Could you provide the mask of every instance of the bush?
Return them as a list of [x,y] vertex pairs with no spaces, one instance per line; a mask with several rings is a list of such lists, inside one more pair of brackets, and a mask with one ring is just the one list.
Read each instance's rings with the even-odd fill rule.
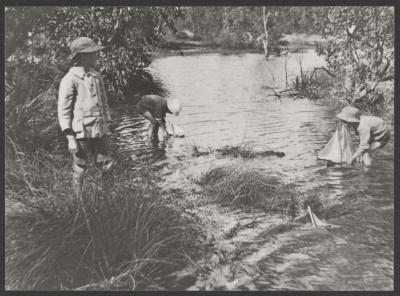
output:
[[238,32],[223,30],[219,35],[217,41],[223,49],[231,49],[236,50],[241,49],[252,48],[254,47],[254,43],[249,43],[249,42],[245,40],[241,33],[236,33]]
[[241,167],[217,167],[205,173],[201,178],[198,183],[205,188],[208,194],[217,200],[223,202],[227,205],[243,207],[250,206],[250,207],[259,208],[269,211],[284,211],[292,217],[295,217],[298,211],[298,193],[293,184],[285,184],[276,177],[262,173],[256,170],[245,169]]
[[246,144],[238,146],[235,146],[227,145],[221,148],[215,150],[222,156],[234,156],[235,158],[239,157],[246,158],[251,158],[262,157],[271,156],[284,157],[286,153],[269,150],[261,151],[256,151],[250,146]]
[[189,218],[183,216],[179,208],[164,201],[160,195],[160,191],[152,182],[153,177],[150,169],[145,167],[135,172],[125,160],[115,171],[113,180],[108,179],[102,184],[96,168],[91,168],[91,178],[86,178],[82,200],[76,200],[71,193],[70,161],[61,156],[49,154],[41,149],[33,154],[17,151],[13,153],[17,158],[6,158],[6,238],[6,289],[60,290],[75,289],[87,290],[144,289],[155,276],[167,268],[176,268],[184,263],[180,250],[193,251],[193,241],[200,231]]
[[63,137],[58,123],[57,114],[57,90],[53,87],[38,95],[37,97],[28,103],[26,103],[16,106],[11,103],[13,102],[6,102],[6,125],[7,145],[12,141],[14,141],[19,145],[31,151],[35,149],[35,147],[41,147],[50,151],[60,149],[60,145],[65,143],[65,137]]
[[[319,43],[316,48],[317,53],[324,56],[330,68],[337,73],[344,74],[347,81],[345,85],[348,94],[353,98],[349,101],[354,104],[356,100],[366,101],[360,103],[366,107],[373,107],[380,104],[376,99],[376,85],[383,82],[394,79],[394,8],[389,6],[370,7],[368,6],[361,7],[340,7],[316,8],[319,12],[316,20],[315,27],[327,42],[323,45]],[[366,87],[367,93],[372,95],[363,95],[359,96],[364,87]]]
[[323,217],[327,216],[325,215],[326,210],[322,203],[318,194],[316,190],[312,190],[308,192],[303,200],[302,205],[303,205],[303,209],[306,210],[309,205],[310,209],[319,217]]

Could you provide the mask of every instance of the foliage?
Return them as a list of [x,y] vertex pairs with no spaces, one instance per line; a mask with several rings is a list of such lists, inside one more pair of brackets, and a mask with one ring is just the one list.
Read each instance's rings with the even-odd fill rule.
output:
[[316,48],[318,53],[325,56],[330,67],[336,72],[346,76],[347,80],[348,102],[354,103],[358,100],[363,100],[373,105],[377,95],[377,85],[382,81],[393,79],[394,71],[394,7],[382,6],[370,7],[366,6],[352,7],[336,7],[326,7],[320,8],[316,20],[316,27],[319,28],[319,33],[323,35],[328,41],[326,45],[320,45]]
[[54,86],[41,93],[29,102],[16,105],[14,101],[6,101],[6,120],[7,118],[6,131],[7,139],[6,144],[8,145],[10,141],[14,141],[25,148],[32,151],[37,147],[42,147],[49,151],[52,150],[57,150],[64,144],[61,140],[65,140],[58,125],[57,119],[57,103],[56,99],[57,95],[57,91]]
[[[192,30],[195,35],[219,43],[223,48],[238,49],[262,47],[262,44],[256,39],[264,33],[262,17],[263,18],[262,7],[250,6],[241,6],[233,7],[229,6],[209,7],[183,7],[182,10],[185,15],[184,19],[177,22],[176,27],[180,29],[187,29]],[[287,29],[285,18],[289,12],[288,8],[284,7],[266,7],[274,16],[269,19],[268,26],[270,33],[271,49],[277,47],[279,40]]]
[[[258,6],[227,6],[223,7],[219,6],[211,7],[197,6],[195,7],[183,7],[182,10],[185,15],[185,18],[176,22],[176,28],[180,30],[188,29],[192,31],[195,36],[200,36],[204,38],[218,43],[226,48],[262,48],[262,44],[256,39],[264,34],[263,23],[263,16],[262,7]],[[318,11],[315,7],[299,6],[266,6],[266,10],[272,14],[268,21],[267,26],[269,30],[270,47],[270,51],[276,51],[283,34],[298,33],[307,33],[312,34],[317,30],[314,23],[316,15]]]
[[124,160],[114,173],[114,179],[101,179],[96,168],[90,168],[92,177],[85,180],[83,199],[75,199],[70,191],[69,162],[66,158],[40,150],[35,153],[26,153],[18,148],[15,159],[7,158],[6,187],[5,236],[6,250],[5,278],[8,289],[61,290],[77,289],[82,290],[129,290],[146,288],[162,270],[180,267],[184,264],[181,250],[190,255],[194,249],[194,239],[200,231],[190,218],[184,216],[181,209],[160,197],[160,190],[154,184],[154,177],[150,169],[145,166],[137,170],[135,166]]
[[[37,45],[33,38],[41,38],[40,46],[45,53],[54,59],[66,61],[69,55],[69,43],[74,39],[81,36],[88,36],[107,48],[100,53],[99,69],[103,74],[110,91],[119,94],[123,93],[130,80],[142,75],[151,61],[149,51],[157,45],[166,27],[174,31],[173,20],[181,15],[178,7],[54,7],[8,7],[6,11],[6,25],[8,25],[6,37],[7,58],[19,49],[23,52],[30,47],[31,55],[41,59],[44,55],[38,55]],[[27,22],[31,26],[26,26]]]

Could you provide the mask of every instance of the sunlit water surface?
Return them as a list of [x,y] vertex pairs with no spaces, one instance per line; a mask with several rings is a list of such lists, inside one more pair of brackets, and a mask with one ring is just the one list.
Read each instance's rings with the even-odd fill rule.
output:
[[[147,122],[135,112],[134,106],[121,111],[120,125],[116,130],[116,140],[122,152],[151,162],[159,169],[159,173],[166,176],[183,170],[194,175],[200,171],[215,166],[214,157],[203,157],[196,159],[191,156],[192,145],[214,149],[226,145],[237,145],[244,142],[257,149],[282,151],[287,155],[282,158],[272,157],[241,161],[241,165],[256,167],[273,174],[278,174],[287,182],[295,182],[304,190],[317,187],[320,198],[326,204],[344,203],[349,210],[349,214],[328,221],[341,227],[328,230],[304,231],[296,230],[290,231],[283,236],[283,243],[275,250],[269,250],[267,245],[261,245],[255,263],[249,263],[250,268],[257,266],[258,272],[234,288],[269,290],[366,290],[393,289],[393,201],[394,193],[393,126],[390,125],[392,138],[386,147],[373,155],[374,165],[367,171],[361,167],[350,169],[333,168],[329,170],[316,160],[316,153],[326,144],[336,127],[334,107],[320,103],[283,97],[279,101],[266,87],[285,88],[285,57],[271,57],[267,63],[261,54],[223,55],[217,54],[165,57],[154,60],[151,67],[153,74],[164,83],[171,97],[178,98],[183,102],[184,108],[180,117],[173,120],[186,131],[186,138],[169,139],[166,144],[149,145],[146,139]],[[324,61],[311,50],[302,54],[291,53],[286,59],[289,83],[299,72],[299,59],[304,69],[324,65]],[[188,284],[176,288],[193,288],[193,282]],[[221,289],[228,289],[229,285],[222,284]]]

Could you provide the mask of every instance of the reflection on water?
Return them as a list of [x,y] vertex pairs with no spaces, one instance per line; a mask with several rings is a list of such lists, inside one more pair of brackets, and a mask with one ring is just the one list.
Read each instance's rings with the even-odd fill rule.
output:
[[[207,54],[195,56],[175,56],[156,59],[152,65],[152,72],[167,86],[171,97],[178,98],[183,102],[184,109],[180,117],[175,120],[186,132],[186,138],[169,139],[166,143],[148,143],[146,139],[147,123],[135,111],[134,106],[123,110],[119,126],[116,130],[116,139],[123,153],[154,162],[163,167],[165,172],[189,168],[194,161],[191,157],[191,145],[196,144],[202,147],[218,148],[224,145],[235,145],[246,142],[258,149],[282,151],[287,155],[283,158],[272,158],[245,160],[248,165],[281,174],[288,182],[295,182],[304,189],[318,187],[321,199],[326,204],[344,203],[352,214],[334,219],[342,227],[327,233],[315,232],[288,232],[287,243],[281,248],[260,259],[259,266],[263,271],[263,275],[254,276],[253,286],[262,289],[392,289],[393,281],[393,137],[385,148],[376,152],[373,157],[375,161],[369,171],[359,166],[353,169],[325,168],[321,162],[316,161],[317,152],[326,144],[336,127],[335,115],[337,111],[328,106],[305,100],[295,100],[288,98],[277,99],[269,95],[265,86],[281,89],[285,86],[284,57],[273,57],[266,63],[264,57],[258,54],[228,55]],[[311,51],[304,53],[302,62],[304,70],[323,65],[323,60]],[[299,73],[298,59],[302,54],[290,54],[287,60],[289,81]],[[306,259],[292,261],[291,253],[308,254]],[[198,161],[197,165],[207,161],[206,158]],[[278,266],[285,273],[277,273]]]

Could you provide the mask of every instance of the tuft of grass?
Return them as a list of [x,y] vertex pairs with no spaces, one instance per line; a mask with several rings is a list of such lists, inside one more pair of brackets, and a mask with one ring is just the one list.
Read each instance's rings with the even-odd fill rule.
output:
[[198,183],[205,188],[207,193],[212,196],[217,200],[231,206],[260,208],[269,211],[282,211],[291,217],[295,217],[299,209],[299,194],[294,185],[284,183],[278,178],[253,169],[245,169],[241,167],[216,167],[202,175]]
[[318,191],[314,189],[307,192],[304,197],[302,203],[303,208],[305,211],[309,205],[311,209],[318,217],[322,217],[325,218],[326,214],[326,209],[323,204],[317,192]]
[[201,151],[197,145],[192,145],[192,156],[197,157],[205,155],[209,155],[210,153],[217,152],[221,156],[232,156],[236,158],[240,157],[249,159],[251,158],[271,156],[284,157],[286,153],[271,150],[259,151],[254,150],[251,146],[247,144],[242,144],[244,145],[239,145],[235,146],[231,145],[226,145],[220,148],[213,150],[209,148],[207,151],[202,150]]
[[6,135],[19,145],[23,146],[27,149],[34,150],[38,146],[44,147],[48,150],[57,150],[61,145],[66,146],[64,142],[65,138],[62,134],[56,119],[57,117],[57,100],[54,99],[57,97],[57,90],[53,84],[46,90],[37,95],[36,97],[29,101],[19,105],[11,100],[6,103],[6,119],[7,123],[6,128]]
[[223,147],[215,150],[222,156],[232,156],[236,158],[240,157],[245,158],[253,158],[260,157],[273,156],[282,157],[286,155],[284,154],[286,153],[269,150],[263,151],[255,151],[252,147],[248,145],[244,145],[236,146],[227,145]]
[[311,209],[319,218],[326,219],[338,218],[342,216],[351,214],[359,208],[353,205],[345,199],[349,196],[347,194],[342,198],[342,202],[331,204],[324,204],[320,197],[320,192],[319,187],[312,189],[303,194],[302,207],[305,211],[309,205]]
[[191,154],[193,157],[197,157],[205,155],[209,155],[210,153],[210,151],[202,151],[198,149],[200,148],[196,145],[193,145],[192,148],[192,154]]
[[160,189],[153,184],[151,169],[145,167],[137,170],[125,160],[115,169],[112,176],[102,176],[96,167],[91,167],[86,178],[82,198],[77,200],[73,195],[71,188],[71,169],[70,160],[62,156],[46,153],[43,149],[33,153],[16,151],[6,159],[5,264],[5,278],[7,289],[40,290],[126,290],[143,289],[152,284],[152,279],[166,269],[181,267],[184,263],[181,251],[191,254],[190,250],[194,248],[194,239],[199,233],[199,227],[176,206],[165,201],[160,194]]

